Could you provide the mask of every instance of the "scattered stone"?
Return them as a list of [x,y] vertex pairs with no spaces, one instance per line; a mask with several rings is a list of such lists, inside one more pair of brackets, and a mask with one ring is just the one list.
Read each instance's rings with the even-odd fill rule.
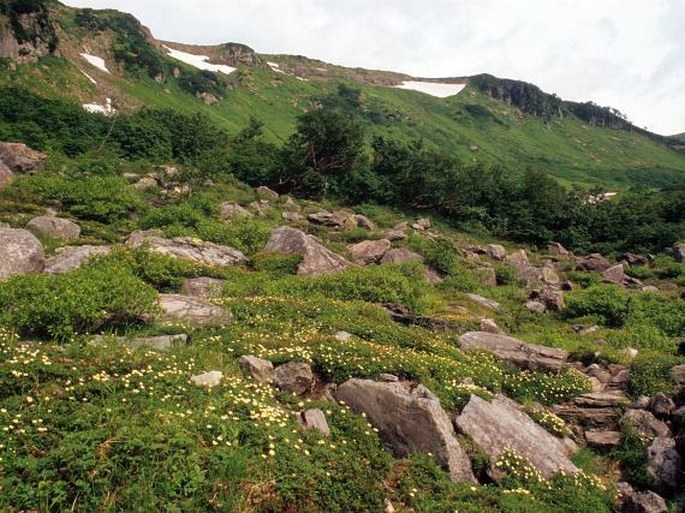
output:
[[551,286],[544,286],[540,294],[539,301],[544,305],[547,310],[559,312],[565,309],[565,302],[563,293],[555,287]]
[[195,385],[199,386],[214,387],[219,385],[223,377],[223,373],[220,371],[212,371],[191,377],[191,380]]
[[81,229],[79,225],[70,220],[51,216],[41,216],[31,219],[27,224],[27,228],[46,236],[67,241],[72,241],[78,239],[81,233]]
[[558,275],[555,270],[547,266],[545,266],[540,269],[540,279],[544,284],[549,285],[558,286],[560,283],[560,279]]
[[564,246],[559,243],[550,243],[547,247],[547,251],[553,255],[565,257],[570,255],[570,253]]
[[339,386],[335,396],[358,413],[365,413],[369,421],[392,446],[399,456],[404,457],[416,451],[433,454],[439,464],[448,470],[451,479],[458,482],[475,481],[468,457],[457,441],[451,421],[435,395],[422,385],[412,388],[407,384],[398,382],[392,383],[382,383],[360,379],[352,379]]
[[653,490],[661,494],[665,494],[669,495],[678,488],[678,480],[682,466],[682,460],[676,448],[675,440],[671,437],[660,436],[655,438],[647,450],[647,472],[652,478],[652,486]]
[[261,186],[256,189],[257,194],[262,197],[269,198],[274,200],[278,200],[280,196],[279,195],[278,193],[265,186]]
[[192,326],[214,326],[226,324],[231,320],[231,315],[221,307],[207,302],[201,299],[177,294],[161,294],[159,297],[159,306],[162,312],[161,316],[159,320],[162,325],[171,325],[179,323]]
[[264,250],[265,253],[280,253],[288,255],[298,254],[304,257],[298,267],[297,274],[304,276],[317,276],[341,271],[352,265],[348,260],[332,252],[314,239],[300,230],[283,226],[274,230]]
[[658,437],[672,437],[671,431],[665,423],[659,420],[651,413],[645,410],[628,409],[619,422],[624,431],[628,430],[637,434],[646,440],[651,441]]
[[544,314],[547,310],[546,306],[542,302],[533,300],[530,300],[525,303],[525,308],[526,308],[531,311],[538,314]]
[[586,441],[589,447],[604,450],[608,450],[617,447],[620,443],[622,436],[621,431],[612,431],[586,430],[585,435]]
[[414,252],[404,248],[394,248],[387,251],[381,260],[381,264],[399,264],[412,261],[417,261],[422,262],[424,257]]
[[[524,457],[547,479],[559,471],[575,473],[580,470],[569,460],[569,456],[576,452],[577,448],[570,440],[563,441],[549,433],[523,412],[518,404],[499,394],[490,402],[472,394],[470,400],[455,423],[459,431],[470,437],[489,457],[493,471],[496,472],[495,463],[506,450],[510,449]],[[497,473],[493,477],[498,478]]]
[[99,256],[111,254],[112,249],[108,246],[97,246],[86,245],[82,246],[69,246],[57,249],[54,255],[46,260],[44,272],[50,274],[60,274],[68,272],[78,268],[93,256]]
[[404,240],[407,238],[406,233],[402,230],[391,230],[385,234],[385,238],[391,241],[399,241]]
[[274,382],[275,378],[275,373],[273,365],[270,361],[251,355],[243,355],[238,361],[239,364],[244,375],[250,377],[257,382],[266,384]]
[[477,269],[476,268],[475,273],[477,277],[479,285],[482,287],[493,287],[497,286],[497,278],[495,269],[488,267],[481,267]]
[[667,396],[663,393],[659,392],[652,397],[649,407],[651,411],[656,417],[661,418],[668,417],[676,408],[676,406],[672,399]]
[[261,217],[265,216],[268,211],[272,209],[270,202],[267,200],[261,200],[255,201],[250,203],[249,205],[252,209],[256,211],[257,215]]
[[205,265],[226,267],[244,262],[248,260],[242,252],[230,247],[187,237],[179,237],[168,239],[144,232],[134,232],[126,241],[126,245],[137,247],[146,244],[150,251],[177,258],[193,261]]
[[483,307],[493,310],[499,310],[500,304],[495,301],[476,294],[471,293],[467,293],[466,296],[473,301]]
[[301,412],[300,416],[300,420],[303,426],[307,429],[313,429],[318,431],[325,436],[330,436],[331,432],[324,413],[321,409],[313,408]]
[[492,258],[500,261],[504,259],[506,255],[506,249],[502,245],[494,244],[489,244],[484,246],[482,250],[489,256]]
[[226,282],[223,280],[207,277],[201,277],[197,278],[192,278],[184,280],[181,290],[181,294],[192,297],[205,299],[220,296],[223,288]]
[[620,409],[627,406],[631,403],[624,395],[601,392],[595,392],[580,395],[572,401],[561,405],[556,405],[552,406],[552,412],[568,421],[578,423],[584,426],[611,428],[617,426],[620,418]]
[[299,362],[290,362],[276,367],[275,374],[275,382],[279,389],[299,396],[305,394],[312,386],[314,382],[314,376],[310,365]]
[[45,254],[44,249],[41,243],[31,232],[22,229],[0,228],[0,281],[4,280],[12,276],[34,273],[39,273],[43,271],[45,266]]
[[286,211],[282,212],[282,218],[288,221],[293,222],[297,222],[301,220],[302,218],[299,212],[295,211]]
[[221,217],[225,219],[242,218],[251,218],[255,216],[252,213],[243,207],[236,203],[232,202],[225,202],[219,205],[219,209]]
[[624,270],[623,264],[617,264],[602,272],[603,281],[620,285],[624,285],[626,281],[626,276]]
[[565,350],[524,343],[516,338],[484,332],[468,332],[459,337],[459,343],[462,350],[484,350],[492,353],[502,360],[522,369],[534,370],[543,369],[558,372],[566,361],[568,354]]
[[597,271],[602,272],[612,267],[612,264],[605,257],[598,253],[593,253],[586,257],[578,257],[576,260],[576,270],[585,271]]
[[0,162],[13,173],[30,173],[36,170],[47,157],[44,153],[34,150],[24,144],[16,143],[0,142]]
[[633,348],[627,348],[622,351],[624,355],[630,359],[634,359],[638,356],[639,352],[637,349]]
[[367,216],[357,214],[353,217],[356,221],[357,227],[370,231],[376,230],[376,226]]
[[357,264],[364,265],[379,262],[391,248],[391,243],[386,239],[382,239],[378,240],[368,240],[347,246],[348,251],[353,255],[353,259]]
[[346,331],[338,331],[334,336],[336,340],[343,342],[347,342],[351,340],[352,338],[352,334]]
[[426,218],[420,218],[413,224],[412,225],[413,228],[417,230],[423,231],[427,230],[431,228],[431,223],[430,219]]
[[501,335],[503,333],[497,325],[493,319],[486,318],[482,318],[480,324],[480,331],[488,333],[496,334]]
[[333,213],[323,210],[316,213],[308,215],[307,218],[312,223],[330,227],[357,227],[357,221],[352,211],[340,210]]
[[530,267],[529,261],[525,250],[521,249],[513,252],[505,257],[504,259],[507,264],[517,269],[522,270],[526,269]]
[[651,491],[639,493],[634,490],[627,482],[620,482],[618,485],[620,495],[621,509],[621,513],[668,513],[668,507],[666,501],[659,495]]

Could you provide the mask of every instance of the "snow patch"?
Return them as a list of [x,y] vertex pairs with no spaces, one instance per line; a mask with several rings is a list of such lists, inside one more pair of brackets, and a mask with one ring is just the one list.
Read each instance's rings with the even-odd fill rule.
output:
[[81,70],[81,73],[92,83],[96,85],[98,85],[97,84],[96,80],[87,73]]
[[100,57],[85,53],[79,54],[90,64],[95,67],[104,72],[109,74],[110,72],[106,66],[104,59]]
[[267,65],[273,69],[274,70],[278,70],[280,67],[280,65],[276,63],[267,61]]
[[435,83],[431,82],[412,81],[404,81],[402,85],[394,86],[397,88],[418,91],[435,97],[444,98],[458,94],[466,87],[466,84]]
[[99,114],[110,117],[116,113],[116,109],[113,108],[111,98],[107,98],[105,104],[94,103],[82,104],[83,109],[90,113]]
[[226,65],[219,65],[206,62],[211,58],[207,56],[191,54],[177,50],[164,46],[169,56],[184,63],[199,69],[209,71],[222,73],[228,75],[237,69]]

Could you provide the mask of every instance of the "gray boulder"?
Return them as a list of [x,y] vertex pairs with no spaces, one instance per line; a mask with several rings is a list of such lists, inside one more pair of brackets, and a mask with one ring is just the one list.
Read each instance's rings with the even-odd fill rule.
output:
[[624,285],[627,277],[624,271],[624,268],[622,264],[617,264],[602,272],[602,276],[604,281],[620,285]]
[[192,278],[184,280],[181,290],[181,294],[188,296],[205,299],[208,298],[220,296],[224,285],[226,281],[208,277],[200,277],[198,278]]
[[334,228],[341,227],[347,227],[352,228],[357,226],[357,220],[355,217],[354,213],[346,210],[340,210],[332,213],[326,210],[322,210],[316,213],[308,215],[307,219],[312,223]]
[[275,200],[279,200],[279,194],[271,189],[265,186],[261,186],[256,189],[256,191],[259,196]]
[[594,392],[580,395],[570,402],[560,405],[555,405],[551,408],[554,413],[568,421],[580,424],[584,426],[599,427],[606,429],[611,429],[617,426],[619,421],[621,408],[628,406],[630,402],[625,395],[614,393]]
[[422,262],[424,257],[414,252],[404,248],[393,248],[395,249],[390,249],[386,252],[381,260],[381,264],[399,264],[412,261],[417,261]]
[[621,419],[620,424],[624,432],[633,432],[645,439],[651,441],[658,437],[672,437],[672,434],[668,426],[663,422],[659,420],[651,413],[645,410],[629,409],[625,413]]
[[314,383],[314,376],[310,365],[299,362],[290,362],[276,367],[275,374],[275,383],[278,388],[284,391],[297,395],[302,395],[309,391]]
[[685,262],[685,243],[676,245],[672,248],[669,248],[667,251],[672,258],[678,262],[683,263]]
[[370,231],[376,230],[376,225],[367,217],[363,215],[357,214],[354,217],[357,227]]
[[246,355],[240,358],[238,362],[244,375],[250,377],[260,383],[272,383],[275,378],[275,374],[273,365],[270,361],[251,355]]
[[488,309],[493,310],[499,310],[500,306],[498,302],[484,297],[480,295],[472,293],[467,293],[466,296],[471,300],[481,306]]
[[57,249],[54,255],[46,260],[44,272],[51,274],[60,274],[68,272],[78,268],[93,256],[101,256],[110,254],[112,250],[110,246],[97,246],[86,245],[82,246],[69,246]]
[[381,260],[391,247],[390,241],[386,239],[382,239],[378,240],[368,240],[346,246],[348,250],[352,255],[356,264],[365,265],[378,262]]
[[77,240],[80,236],[81,230],[80,226],[72,221],[67,219],[50,216],[41,216],[31,219],[27,224],[27,228],[46,236],[67,241]]
[[668,513],[669,510],[666,501],[660,496],[652,491],[642,492],[636,492],[627,482],[618,482],[619,497],[619,501],[621,505],[621,513]]
[[676,444],[674,439],[670,437],[659,436],[655,438],[647,450],[647,472],[652,478],[652,488],[657,492],[663,494],[670,494],[678,488],[679,477],[682,467],[682,460],[676,448]]
[[552,254],[556,256],[568,256],[571,254],[570,253],[564,246],[559,243],[550,243],[547,247],[547,251]]
[[495,269],[488,267],[481,267],[477,269],[476,268],[475,273],[480,286],[485,287],[493,287],[497,286],[497,277]]
[[492,258],[500,261],[504,259],[506,255],[506,249],[502,245],[494,244],[489,244],[481,248],[485,253]]
[[475,480],[468,457],[457,441],[451,421],[438,400],[428,389],[421,385],[411,388],[407,383],[391,382],[377,382],[369,380],[351,379],[338,387],[336,398],[350,407],[354,412],[366,414],[369,421],[392,446],[397,454],[402,457],[418,451],[433,454],[439,464],[449,471],[451,480],[459,482]]
[[668,417],[676,408],[676,406],[673,400],[661,392],[659,392],[651,398],[649,407],[654,415],[660,418]]
[[548,432],[529,417],[518,404],[499,394],[490,402],[472,394],[469,402],[455,421],[458,430],[468,436],[488,455],[493,469],[495,469],[495,463],[506,450],[512,450],[525,458],[547,479],[559,471],[574,473],[580,471],[568,458],[578,449],[572,441],[559,439]]
[[299,212],[295,211],[286,211],[282,212],[282,218],[288,221],[293,222],[297,222],[301,220],[301,216]]
[[154,235],[135,231],[126,241],[127,245],[137,247],[145,244],[150,251],[173,257],[192,261],[201,264],[211,266],[232,266],[248,260],[242,252],[230,247],[187,237],[179,237],[171,239],[167,239]]
[[584,257],[578,257],[576,260],[576,270],[587,271],[597,271],[602,272],[612,267],[612,264],[605,257],[598,253],[594,253]]
[[252,213],[243,207],[236,203],[232,202],[225,202],[219,205],[219,209],[221,217],[225,219],[242,218],[249,218],[254,217]]
[[621,431],[586,430],[585,435],[586,441],[588,446],[593,448],[605,450],[611,449],[617,447],[620,443],[622,436]]
[[15,173],[30,173],[38,168],[48,155],[41,152],[33,150],[24,144],[18,143],[14,143],[0,142],[0,163],[10,170]]
[[536,370],[543,369],[558,372],[566,361],[568,353],[563,350],[538,345],[528,344],[512,337],[480,331],[482,332],[468,332],[459,337],[459,343],[462,350],[482,350],[490,352],[502,360],[522,369]]
[[191,377],[191,382],[198,386],[202,386],[211,388],[219,385],[223,377],[223,373],[220,371],[211,371],[206,373],[201,374]]
[[325,436],[330,436],[331,432],[325,415],[323,411],[317,408],[313,408],[301,412],[299,420],[306,429],[312,429],[318,431]]
[[201,299],[177,294],[160,294],[158,302],[161,312],[161,314],[158,320],[163,325],[172,325],[180,323],[186,325],[199,327],[208,326],[218,326],[226,324],[231,321],[231,315],[221,307],[207,302]]
[[298,267],[297,274],[304,276],[317,276],[342,271],[353,264],[349,261],[326,248],[312,237],[299,230],[283,226],[274,230],[264,250],[265,253],[279,253],[289,255],[302,255],[302,260]]
[[43,272],[45,265],[45,254],[44,249],[41,243],[31,232],[22,229],[0,228],[0,281],[15,275],[19,275]]
[[406,233],[402,230],[391,230],[385,234],[385,238],[391,241],[397,241],[404,240],[407,238]]

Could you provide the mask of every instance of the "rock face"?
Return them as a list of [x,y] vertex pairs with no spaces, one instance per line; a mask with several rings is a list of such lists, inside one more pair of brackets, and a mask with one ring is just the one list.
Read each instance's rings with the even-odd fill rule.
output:
[[666,501],[660,496],[653,492],[649,491],[640,493],[635,491],[628,483],[622,482],[618,484],[620,494],[622,508],[621,513],[668,513],[668,507]]
[[574,473],[580,470],[568,459],[577,449],[569,439],[565,442],[549,433],[521,410],[518,404],[501,395],[497,395],[490,403],[477,396],[472,395],[470,400],[455,422],[458,430],[467,435],[489,456],[492,468],[504,451],[510,449],[524,457],[547,479],[559,471]]
[[220,371],[212,371],[191,377],[191,381],[197,386],[214,387],[219,385],[223,377],[223,373]]
[[97,255],[106,255],[111,253],[111,247],[107,246],[95,246],[85,245],[83,246],[69,246],[57,249],[56,253],[52,257],[48,258],[45,264],[45,272],[51,274],[62,274],[76,269],[82,265],[90,258]]
[[666,424],[655,417],[649,412],[644,410],[628,409],[619,422],[624,430],[630,430],[636,433],[646,440],[651,441],[658,437],[671,437],[672,433]]
[[567,420],[578,423],[584,426],[611,428],[617,426],[620,416],[620,407],[624,407],[628,405],[630,401],[623,395],[597,392],[599,393],[593,393],[581,394],[572,401],[561,405],[555,405],[552,409],[554,413]]
[[325,416],[324,412],[317,408],[304,410],[300,415],[300,420],[303,426],[307,429],[314,429],[326,436],[330,436],[331,432]]
[[368,240],[347,246],[348,251],[352,254],[355,262],[361,265],[366,265],[380,261],[391,247],[391,243],[386,239],[379,240]]
[[220,214],[224,219],[241,218],[249,218],[254,217],[252,213],[238,204],[230,202],[226,202],[219,205]]
[[296,395],[302,395],[308,391],[312,386],[314,382],[314,376],[310,365],[299,362],[289,362],[276,368],[275,373],[275,383],[281,390],[292,393]]
[[4,280],[12,276],[17,275],[42,272],[45,266],[45,256],[44,249],[40,241],[32,234],[28,230],[7,228],[0,228],[0,280]]
[[261,186],[256,189],[257,194],[262,197],[277,200],[279,199],[279,194],[276,192],[265,186]]
[[272,383],[275,378],[274,368],[271,362],[255,356],[245,355],[240,358],[238,362],[244,375],[248,376],[260,383]]
[[341,271],[353,264],[349,261],[326,248],[312,237],[299,230],[284,226],[274,230],[264,250],[267,253],[280,253],[288,255],[300,255],[304,258],[298,267],[297,274],[304,276],[317,276]]
[[626,278],[623,265],[621,264],[617,264],[604,271],[602,274],[603,280],[608,282],[613,283],[620,285],[624,285]]
[[388,382],[381,383],[369,380],[351,379],[338,387],[336,398],[351,407],[354,412],[366,414],[370,422],[392,446],[399,456],[406,456],[416,451],[432,453],[439,464],[448,470],[452,480],[458,482],[475,480],[468,457],[457,441],[450,419],[438,400],[428,389],[421,385],[411,389],[408,384]]
[[576,269],[583,271],[598,271],[603,272],[612,267],[612,264],[605,257],[598,253],[593,253],[586,257],[579,257],[576,262]]
[[321,225],[331,227],[347,227],[352,228],[357,226],[358,222],[353,212],[342,210],[337,211],[332,213],[325,210],[323,210],[317,213],[311,214],[307,217],[310,222]]
[[537,345],[528,344],[512,337],[484,332],[469,332],[462,335],[459,339],[461,350],[484,350],[492,353],[499,358],[520,368],[532,370],[544,369],[556,372],[560,370],[568,355],[566,351]]
[[489,244],[485,246],[484,245],[483,250],[486,254],[492,258],[500,261],[504,259],[506,255],[506,250],[503,246],[496,244]]
[[224,280],[206,277],[185,279],[182,286],[181,293],[184,295],[203,299],[220,296],[225,282]]
[[180,323],[193,326],[213,326],[225,324],[231,320],[230,314],[220,307],[197,298],[175,294],[161,294],[159,298],[159,303],[162,313],[160,323],[165,325]]
[[27,228],[50,237],[67,241],[72,241],[78,239],[81,233],[81,229],[79,225],[70,220],[51,216],[40,216],[30,220],[27,224]]
[[676,444],[674,438],[661,436],[654,439],[654,440],[647,450],[647,472],[652,478],[652,486],[654,490],[662,494],[669,494],[676,490],[678,486],[678,480],[682,466],[682,460],[676,448]]
[[381,260],[381,264],[399,264],[412,261],[423,261],[423,257],[420,255],[414,252],[404,248],[397,248],[393,249],[389,249],[385,254]]
[[243,253],[233,248],[187,237],[179,237],[171,239],[167,239],[153,235],[141,234],[137,232],[130,236],[126,243],[131,246],[136,247],[146,244],[151,251],[174,257],[192,261],[200,264],[212,266],[231,266],[247,260]]
[[620,431],[611,431],[589,430],[585,432],[585,436],[588,446],[604,450],[613,448],[618,446],[620,443],[622,435]]
[[0,161],[6,168],[15,173],[29,173],[35,170],[42,162],[46,158],[46,154],[33,150],[28,147],[24,144],[18,143],[14,143],[0,142]]

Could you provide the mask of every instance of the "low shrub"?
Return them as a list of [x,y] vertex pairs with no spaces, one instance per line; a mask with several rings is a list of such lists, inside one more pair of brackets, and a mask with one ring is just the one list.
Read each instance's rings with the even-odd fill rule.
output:
[[658,392],[662,392],[668,395],[672,395],[676,392],[676,388],[672,374],[672,368],[679,363],[683,363],[677,357],[657,354],[639,354],[631,364],[630,368],[631,372],[631,377],[629,385],[629,390],[632,396],[636,397],[643,396],[652,396]]
[[623,325],[629,314],[630,299],[627,293],[614,285],[594,285],[586,289],[574,292],[567,296],[567,307],[565,311],[565,316],[570,319],[590,316],[596,318],[601,323],[610,327],[619,327]]

